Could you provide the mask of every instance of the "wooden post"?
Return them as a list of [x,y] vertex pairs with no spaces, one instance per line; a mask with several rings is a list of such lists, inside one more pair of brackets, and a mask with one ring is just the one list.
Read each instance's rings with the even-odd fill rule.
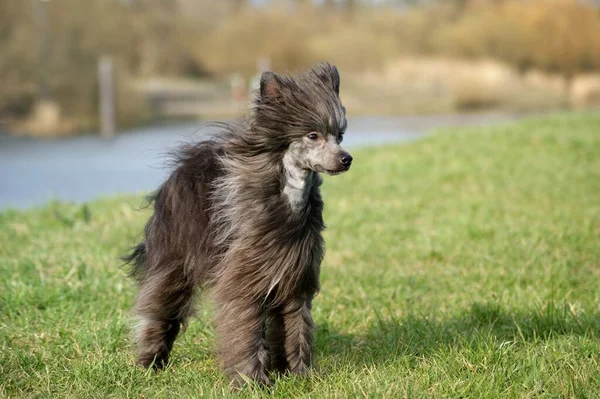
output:
[[39,70],[38,75],[38,101],[43,102],[49,99],[48,78],[47,68],[49,64],[48,61],[50,53],[48,18],[46,8],[43,0],[33,0],[33,5],[35,10],[38,27],[38,66]]
[[115,93],[114,68],[112,60],[108,57],[104,57],[100,60],[98,69],[99,87],[99,98],[100,132],[103,138],[110,139],[116,134],[115,109]]

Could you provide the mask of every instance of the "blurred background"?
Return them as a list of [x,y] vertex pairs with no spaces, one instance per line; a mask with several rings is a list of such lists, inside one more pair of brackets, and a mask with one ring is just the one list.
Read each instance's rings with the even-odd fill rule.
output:
[[[0,0],[0,165],[4,171],[0,175],[0,203],[21,204],[33,195],[32,188],[24,195],[6,201],[9,191],[23,190],[25,175],[49,174],[42,181],[54,178],[61,182],[73,165],[63,165],[54,175],[46,169],[76,152],[82,155],[73,163],[83,165],[93,156],[113,151],[111,162],[135,161],[130,154],[137,152],[147,153],[146,166],[157,156],[143,151],[169,148],[169,135],[185,136],[194,132],[199,120],[240,118],[245,111],[261,70],[298,71],[324,60],[337,65],[342,77],[342,99],[355,126],[363,126],[356,138],[383,132],[416,134],[435,126],[456,123],[486,123],[520,114],[595,107],[600,104],[600,0],[96,0]],[[109,137],[135,128],[137,141],[111,149],[94,141],[64,142],[61,146],[12,139],[16,136],[43,138],[80,135]],[[149,184],[114,186],[112,192],[128,187],[145,189],[159,181],[154,177]],[[38,188],[44,197],[60,196],[65,191]],[[46,160],[36,172],[31,165]],[[32,159],[26,163],[26,151]]]

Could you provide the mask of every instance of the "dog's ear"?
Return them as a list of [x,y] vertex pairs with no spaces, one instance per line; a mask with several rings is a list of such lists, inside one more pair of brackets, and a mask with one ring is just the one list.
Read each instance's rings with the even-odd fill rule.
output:
[[281,91],[281,82],[278,76],[274,72],[266,71],[262,73],[260,81],[260,93],[261,97],[266,98],[274,98],[279,96]]
[[339,95],[340,83],[340,76],[338,70],[335,66],[328,63],[322,63],[315,71],[318,77],[327,85],[331,86],[337,95]]

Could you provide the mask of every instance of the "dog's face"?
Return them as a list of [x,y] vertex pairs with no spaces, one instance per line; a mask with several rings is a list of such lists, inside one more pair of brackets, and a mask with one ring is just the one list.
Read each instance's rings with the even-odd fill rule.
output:
[[336,134],[332,133],[315,131],[309,133],[303,137],[293,141],[288,148],[287,153],[296,164],[302,168],[334,175],[342,173],[346,171],[350,168],[352,161],[352,156],[340,146],[346,126],[342,126],[338,129]]
[[277,75],[271,72],[265,72],[261,77],[260,96],[257,101],[256,112],[259,125],[269,127],[269,139],[281,146],[285,153],[287,159],[303,169],[326,173],[332,175],[343,173],[351,167],[352,156],[340,146],[348,123],[345,116],[345,109],[340,102],[339,93],[340,78],[336,68],[328,64],[323,64],[305,73],[294,77]]

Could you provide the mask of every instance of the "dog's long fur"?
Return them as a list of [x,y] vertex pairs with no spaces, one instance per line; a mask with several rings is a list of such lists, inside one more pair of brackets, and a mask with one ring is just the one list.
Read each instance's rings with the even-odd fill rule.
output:
[[[221,133],[209,139],[183,147],[176,155],[176,169],[153,196],[154,211],[145,228],[145,239],[124,259],[133,265],[132,273],[141,285],[134,310],[141,319],[137,361],[140,365],[161,368],[166,364],[176,336],[193,311],[192,300],[197,288],[212,287],[216,304],[216,327],[220,342],[219,349],[225,370],[234,381],[240,383],[246,378],[265,384],[269,383],[268,373],[273,370],[303,374],[308,371],[312,361],[314,325],[311,314],[312,300],[319,288],[320,263],[324,255],[322,201],[319,189],[322,181],[319,172],[337,173],[348,169],[351,158],[339,145],[346,125],[345,110],[339,100],[339,75],[336,68],[328,64],[322,64],[308,72],[294,77],[264,72],[251,116],[241,125],[220,124]],[[320,141],[306,136],[316,131]]]

